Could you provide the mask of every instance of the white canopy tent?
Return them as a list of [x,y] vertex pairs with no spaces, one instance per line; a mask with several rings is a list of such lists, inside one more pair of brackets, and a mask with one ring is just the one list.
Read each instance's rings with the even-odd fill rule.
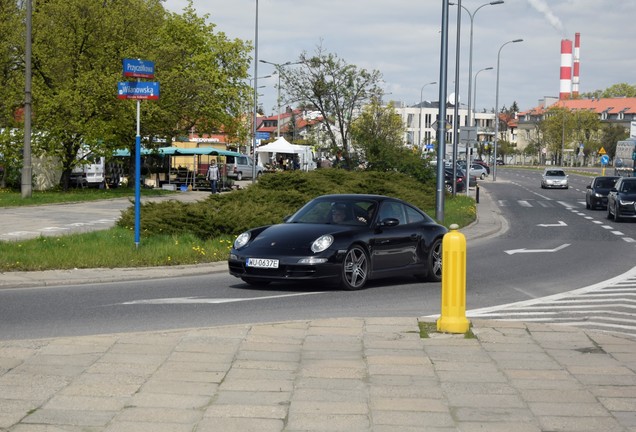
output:
[[258,147],[255,152],[259,153],[258,162],[262,165],[269,162],[272,158],[272,154],[289,154],[298,155],[301,169],[307,171],[315,169],[316,165],[313,159],[313,155],[311,147],[302,145],[297,145],[289,143],[284,137],[279,137],[274,142]]

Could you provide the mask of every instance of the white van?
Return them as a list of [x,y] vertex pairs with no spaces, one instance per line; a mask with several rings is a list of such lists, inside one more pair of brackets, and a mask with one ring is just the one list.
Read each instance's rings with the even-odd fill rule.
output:
[[95,156],[89,153],[90,154],[85,155],[78,165],[72,170],[71,177],[71,184],[80,187],[100,187],[105,184],[106,165],[104,157]]
[[[239,156],[226,156],[227,173],[227,177],[239,180],[250,178],[251,180],[254,170],[254,166],[252,158],[247,155],[241,155]],[[260,165],[256,165],[255,173],[257,179],[264,171],[264,167]]]

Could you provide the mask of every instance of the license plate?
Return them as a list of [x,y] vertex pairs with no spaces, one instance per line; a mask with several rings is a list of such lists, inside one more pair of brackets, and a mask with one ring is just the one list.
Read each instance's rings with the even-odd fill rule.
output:
[[248,258],[246,261],[246,267],[263,268],[274,268],[274,269],[279,267],[279,260],[275,259],[255,258]]

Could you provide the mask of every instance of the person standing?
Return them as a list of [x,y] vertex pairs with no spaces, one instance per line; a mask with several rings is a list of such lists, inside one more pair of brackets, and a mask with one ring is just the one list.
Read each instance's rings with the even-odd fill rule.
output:
[[210,183],[212,195],[217,193],[217,185],[220,178],[220,172],[215,160],[213,160],[209,166],[207,174],[207,178]]

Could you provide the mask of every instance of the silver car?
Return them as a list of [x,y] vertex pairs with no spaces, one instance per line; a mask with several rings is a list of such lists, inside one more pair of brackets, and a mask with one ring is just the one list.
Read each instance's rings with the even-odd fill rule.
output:
[[548,188],[557,188],[568,189],[569,186],[568,181],[568,176],[562,169],[556,168],[546,168],[543,173],[541,182],[541,186],[543,189]]

